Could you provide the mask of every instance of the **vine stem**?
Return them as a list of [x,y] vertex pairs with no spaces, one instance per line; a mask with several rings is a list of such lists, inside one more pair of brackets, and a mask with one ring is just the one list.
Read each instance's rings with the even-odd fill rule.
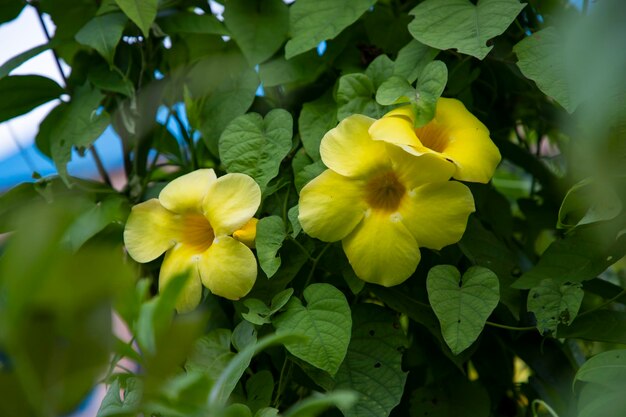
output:
[[534,326],[521,327],[511,326],[506,325],[488,321],[486,321],[486,325],[499,328],[515,331],[528,331],[536,329],[536,327]]
[[[102,179],[108,186],[112,187],[112,183],[110,178],[94,145],[89,146],[89,151],[92,155],[97,169]],[[51,38],[38,5],[31,3],[30,4],[36,11],[40,25],[48,42],[50,42]],[[60,60],[54,48],[50,48],[53,55],[56,66],[67,89],[68,83],[67,78],[60,63]]]
[[620,298],[626,295],[626,288],[619,293],[615,296],[601,304],[600,305],[585,311],[578,315],[577,318],[584,316],[593,312],[601,309],[611,304],[616,301]]

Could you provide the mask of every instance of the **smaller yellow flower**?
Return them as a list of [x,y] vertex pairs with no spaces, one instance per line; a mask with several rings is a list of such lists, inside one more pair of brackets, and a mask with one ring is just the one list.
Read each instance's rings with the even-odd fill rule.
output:
[[141,263],[152,261],[166,252],[159,275],[159,288],[163,289],[174,276],[187,271],[191,274],[177,302],[177,311],[182,312],[193,310],[200,302],[203,284],[214,294],[234,300],[244,297],[251,289],[257,277],[256,259],[248,246],[254,242],[256,222],[253,216],[260,205],[261,193],[259,186],[251,177],[243,174],[229,174],[217,178],[213,169],[200,169],[175,179],[162,189],[158,199],[154,198],[134,206],[127,221],[124,233],[125,245],[131,257]]
[[471,191],[462,183],[449,180],[454,170],[453,164],[433,155],[416,156],[392,144],[373,140],[368,132],[375,120],[361,115],[352,115],[343,120],[322,139],[320,150],[322,161],[329,168],[302,188],[299,203],[299,220],[304,231],[311,236],[327,242],[341,241],[345,253],[357,276],[365,281],[386,286],[399,285],[414,272],[420,260],[420,247],[438,249],[458,241],[464,232],[469,214],[475,210]]
[[369,132],[374,140],[380,140],[400,146],[406,150],[417,155],[430,153],[452,162],[457,168],[452,178],[464,181],[488,183],[501,159],[499,151],[490,138],[488,129],[476,117],[471,114],[459,100],[447,98],[440,98],[437,103],[435,118],[422,127],[416,129],[414,125],[415,115],[410,106],[406,106],[394,109],[372,125]]

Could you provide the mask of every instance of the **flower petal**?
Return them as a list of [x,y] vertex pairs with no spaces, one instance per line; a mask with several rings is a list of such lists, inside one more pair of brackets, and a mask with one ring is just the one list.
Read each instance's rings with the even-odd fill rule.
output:
[[202,202],[207,192],[210,183],[216,180],[216,175],[213,169],[200,169],[181,176],[168,183],[161,191],[159,195],[159,200],[164,207],[171,211],[178,213],[182,213],[189,211],[202,212]]
[[415,271],[420,259],[420,254],[417,242],[402,222],[398,213],[390,214],[371,211],[356,228],[353,232],[342,240],[343,248],[357,276],[365,281],[382,285],[387,287],[397,285],[403,282]]
[[253,217],[240,229],[233,232],[232,236],[237,240],[243,243],[250,248],[255,248],[256,228],[259,220]]
[[198,267],[198,263],[200,256],[193,249],[181,244],[178,244],[166,253],[159,275],[159,291],[161,292],[170,281],[173,278],[181,274],[186,273],[190,275],[187,280],[176,302],[176,308],[179,313],[182,313],[194,310],[201,300],[202,292],[202,287]]
[[388,145],[388,153],[391,159],[393,169],[401,182],[410,190],[418,186],[426,183],[448,181],[454,173],[456,168],[454,164],[432,153],[428,153],[417,156],[395,145]]
[[436,116],[431,123],[435,123],[445,129],[449,136],[448,143],[442,151],[442,155],[452,160],[457,166],[457,170],[453,177],[459,180],[486,183],[490,180],[501,158],[499,151],[489,136],[489,132],[485,125],[466,109],[462,102],[456,99],[440,98],[437,103]]
[[213,228],[216,236],[231,234],[242,227],[252,218],[259,206],[261,201],[261,191],[258,185],[252,178],[247,175],[238,173],[231,173],[223,176],[211,183],[203,203],[203,207],[205,215]]
[[342,120],[338,126],[326,133],[321,142],[320,147],[321,159],[327,167],[340,174],[349,177],[356,177],[364,175],[377,167],[388,163],[383,144],[372,140],[367,131],[375,120],[365,116],[356,114]]
[[[369,129],[369,133],[374,140],[381,141],[397,145],[407,145],[421,150],[421,144],[416,135],[412,119],[405,115],[406,111],[399,111],[404,108],[394,110],[387,114],[382,118],[374,122]],[[408,106],[410,113],[410,107]]]
[[138,262],[145,263],[155,259],[178,242],[180,238],[180,232],[178,216],[165,208],[161,205],[158,199],[151,199],[134,206],[127,220],[124,232],[124,240],[126,248],[130,256]]
[[246,295],[253,287],[257,274],[257,263],[252,251],[242,243],[228,236],[223,236],[215,239],[214,243],[203,255],[199,264],[202,283],[214,294],[233,300],[237,300]]
[[415,189],[408,193],[408,197],[403,202],[399,210],[404,224],[415,238],[420,247],[425,247],[438,250],[446,246],[457,242],[461,239],[466,227],[468,216],[475,210],[473,197],[468,187],[459,182],[450,181],[446,182],[426,184]]
[[325,170],[323,173],[303,187],[300,193],[299,208],[299,220],[304,231],[311,236],[327,242],[334,242],[342,239],[352,231],[361,220],[367,207],[363,195],[364,183],[360,180],[347,178],[338,174],[331,170]]

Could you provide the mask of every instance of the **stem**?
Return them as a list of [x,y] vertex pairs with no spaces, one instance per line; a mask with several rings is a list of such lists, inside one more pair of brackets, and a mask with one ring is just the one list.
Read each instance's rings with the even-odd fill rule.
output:
[[[104,167],[97,151],[93,145],[88,148],[94,159],[98,172],[102,179],[108,186],[113,187],[109,176]],[[38,19],[41,27],[48,42],[51,42],[51,37],[43,19],[42,14],[38,6],[38,5],[30,3],[31,6],[36,10]],[[66,76],[60,63],[60,60],[54,48],[50,48],[53,55],[56,66],[67,89],[68,81]]]
[[[288,364],[291,365],[291,361],[290,361],[288,356],[285,356],[285,357],[281,370],[280,374],[275,398],[273,404],[275,408],[277,408],[279,404],[280,396],[282,395],[282,391],[284,390],[283,384],[285,373],[289,373],[290,372],[286,370]],[[291,368],[291,366],[289,366],[289,371]]]
[[486,320],[486,324],[490,326],[509,330],[516,331],[528,331],[536,329],[536,327],[535,326],[521,327],[510,326],[492,322]]
[[309,284],[313,276],[315,270],[319,261],[331,244],[327,243],[318,255],[318,256],[313,259],[311,269],[304,284],[303,289],[307,287],[308,287]]
[[620,298],[626,295],[626,289],[624,290],[623,290],[615,296],[601,304],[600,305],[585,311],[577,316],[577,318],[584,316],[593,312],[601,309],[611,304],[616,301]]

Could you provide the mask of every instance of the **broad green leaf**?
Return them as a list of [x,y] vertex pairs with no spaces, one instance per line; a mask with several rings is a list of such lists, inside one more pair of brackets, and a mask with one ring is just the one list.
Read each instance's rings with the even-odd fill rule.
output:
[[359,398],[357,394],[348,390],[337,390],[335,391],[323,394],[315,393],[309,397],[300,401],[285,411],[283,417],[313,417],[317,416],[326,410],[332,407],[337,407],[342,410],[350,410]]
[[303,338],[290,332],[282,334],[272,334],[264,337],[254,344],[248,346],[240,352],[236,354],[219,376],[211,389],[209,396],[208,404],[212,406],[221,406],[225,404],[242,376],[250,364],[253,356],[270,346],[282,343],[284,344],[291,343],[302,343]]
[[370,63],[365,71],[365,75],[372,81],[375,90],[378,89],[383,82],[393,75],[394,68],[394,64],[392,60],[386,55],[379,55]]
[[294,238],[298,236],[302,229],[302,227],[300,223],[298,218],[299,216],[299,206],[297,205],[289,209],[288,214],[288,218],[290,222],[292,229],[291,236]]
[[254,99],[259,82],[258,76],[254,69],[250,68],[245,59],[238,51],[228,50],[221,53],[216,53],[196,64],[189,73],[187,85],[193,99],[198,105],[199,127],[205,143],[212,154],[218,155],[219,141],[221,135],[230,122],[247,111]]
[[416,127],[422,126],[429,122],[435,116],[436,104],[444,89],[448,78],[448,73],[446,65],[441,61],[436,60],[427,64],[419,76],[416,87],[417,94],[416,107],[416,118],[415,123]]
[[353,23],[374,4],[376,0],[352,0],[348,3],[331,0],[299,0],[290,7],[290,30],[291,38],[287,43],[285,49],[285,55],[287,59],[314,48],[322,41],[336,37],[342,30]]
[[117,4],[120,8],[128,17],[132,21],[140,28],[145,37],[149,37],[150,28],[156,17],[158,0],[116,0]]
[[486,268],[475,266],[468,269],[462,277],[455,267],[448,265],[438,265],[429,271],[427,279],[427,286],[429,301],[440,322],[444,339],[454,354],[457,355],[469,347],[480,335],[487,319],[499,302],[499,284],[497,276],[491,271]]
[[308,155],[315,161],[320,159],[319,149],[321,140],[325,134],[337,124],[337,108],[331,96],[325,95],[312,102],[304,103],[298,121],[299,130],[303,146]]
[[557,228],[571,229],[572,227],[601,221],[614,219],[622,212],[623,206],[622,202],[612,185],[609,181],[588,178],[574,185],[567,193],[560,207],[558,217]]
[[241,351],[250,345],[254,345],[257,341],[257,333],[256,329],[253,324],[244,320],[240,321],[234,329],[231,338],[231,343],[237,351]]
[[13,221],[17,213],[23,208],[41,199],[41,195],[37,191],[34,184],[26,182],[24,182],[0,194],[0,233],[6,233],[14,229]]
[[131,81],[127,78],[123,78],[119,73],[113,70],[104,65],[91,66],[87,74],[87,79],[96,87],[102,90],[116,92],[124,95],[131,98],[135,93],[135,89]]
[[626,254],[626,235],[619,233],[619,222],[602,222],[573,229],[565,238],[557,240],[550,245],[543,253],[537,264],[525,273],[513,284],[513,288],[528,289],[538,285],[544,278],[551,278],[559,283],[572,282],[580,282],[594,278]]
[[34,47],[22,53],[15,56],[8,60],[0,66],[0,79],[6,77],[14,69],[18,67],[27,61],[45,51],[57,45],[59,41],[55,38],[47,43]]
[[375,118],[381,118],[384,114],[384,109],[375,100],[375,96],[376,90],[373,82],[367,75],[360,73],[343,75],[339,80],[336,95],[336,101],[338,106],[337,119],[341,120],[353,114],[363,114]]
[[262,370],[252,375],[246,382],[247,404],[253,413],[254,412],[269,406],[271,402],[274,389],[274,379],[272,373],[266,370]]
[[58,98],[65,91],[54,81],[45,77],[34,75],[16,75],[0,78],[0,95],[2,98],[0,105],[0,122],[8,120],[26,113],[42,104]]
[[125,381],[126,387],[124,390],[123,400],[120,396],[121,387],[119,378],[114,379],[113,383],[109,386],[107,392],[100,405],[96,417],[131,417],[136,415],[140,405],[142,394],[142,387],[141,380],[135,377],[130,377]]
[[554,279],[546,278],[539,285],[532,288],[528,294],[527,311],[534,313],[537,321],[537,328],[542,334],[549,333],[556,333],[557,327],[560,324],[570,325],[573,321],[578,313],[584,294],[580,284],[575,284],[567,283],[559,284]]
[[606,389],[614,390],[619,389],[623,390],[626,385],[626,349],[620,349],[600,353],[592,357],[580,367],[575,376],[575,381],[580,381],[589,382],[601,385]]
[[281,258],[277,254],[286,236],[285,226],[281,217],[277,216],[263,217],[257,224],[256,237],[256,248],[260,266],[269,278],[273,276],[279,268],[281,264]]
[[19,15],[22,10],[26,5],[26,3],[21,1],[9,0],[0,0],[0,25],[1,25],[14,19]]
[[557,332],[558,338],[576,338],[595,341],[620,344],[626,344],[626,312],[606,310],[599,310],[584,314],[579,315],[570,326],[559,326]]
[[194,346],[185,364],[185,369],[189,372],[201,372],[207,375],[212,379],[216,379],[219,374],[223,371],[235,355],[230,349],[232,332],[228,329],[215,329],[195,342]]
[[350,409],[339,406],[346,417],[370,416],[375,417],[387,417],[393,408],[398,405],[403,393],[407,375],[402,369],[402,352],[407,345],[407,341],[398,321],[390,312],[377,305],[371,304],[358,304],[352,313],[353,321],[352,338],[345,358],[335,377],[336,384],[334,389],[338,390],[343,389],[354,391],[359,395],[359,401]]
[[535,33],[516,44],[513,49],[518,58],[517,65],[524,76],[534,81],[545,94],[553,98],[571,114],[580,104],[581,96],[579,86],[569,78],[572,72],[568,69],[564,54],[564,41],[558,31],[551,26]]
[[242,2],[238,0],[225,0],[224,22],[250,64],[255,65],[268,59],[278,50],[287,38],[289,26],[289,11],[287,6],[282,0],[255,0]]
[[113,195],[113,196],[95,204],[91,209],[81,214],[67,230],[63,243],[68,245],[72,251],[78,250],[83,244],[110,224],[115,223],[119,225],[123,225],[130,211],[130,208],[127,200],[121,196]]
[[264,118],[256,113],[250,113],[236,118],[228,125],[220,137],[219,146],[220,157],[228,172],[238,172],[250,175],[260,185],[262,192],[266,189],[268,182],[278,174],[281,162],[287,156],[292,146],[292,137],[293,121],[290,113],[281,109],[273,109]]
[[330,284],[311,284],[305,289],[303,294],[306,301],[306,306],[297,298],[293,297],[287,304],[284,312],[272,320],[278,335],[293,333],[308,337],[306,342],[286,343],[285,346],[291,354],[333,375],[336,373],[345,356],[349,344],[352,321],[350,314],[350,308],[342,292]]
[[116,47],[120,40],[127,21],[126,17],[120,13],[112,13],[100,16],[97,16],[92,19],[75,35],[75,39],[82,44],[93,48],[105,58],[110,65],[113,65]]
[[102,134],[109,124],[109,115],[105,112],[98,114],[98,109],[101,101],[104,97],[102,93],[85,85],[76,90],[70,103],[64,103],[59,106],[59,113],[49,131],[50,149],[52,158],[61,178],[69,185],[70,181],[66,167],[71,158],[72,147],[88,147]]
[[409,13],[416,17],[408,26],[409,30],[413,37],[422,43],[441,50],[450,49],[456,49],[462,53],[470,55],[482,60],[491,50],[493,46],[486,46],[487,41],[505,31],[525,5],[516,0],[478,0],[476,6],[468,0],[427,0],[418,5]]
[[220,22],[213,14],[206,14],[200,15],[193,13],[180,11],[159,19],[158,22],[161,28],[165,33],[170,34],[186,33],[201,34],[228,35],[230,34],[222,22]]
[[610,390],[606,390],[606,388],[594,385],[590,386],[585,386],[581,392],[581,397],[578,403],[578,412],[577,417],[622,417],[626,408],[626,396],[624,396],[623,389],[618,391]]
[[258,325],[261,325],[271,323],[271,316],[278,312],[289,300],[293,293],[293,288],[288,288],[276,294],[272,299],[269,308],[263,301],[253,298],[248,298],[244,301],[244,305],[250,310],[246,313],[242,313],[242,317],[251,323]]
[[394,75],[381,84],[376,93],[376,101],[382,105],[390,105],[410,102],[411,100],[415,101],[417,94],[416,90],[406,81],[406,79],[400,76]]
[[282,56],[277,56],[259,65],[259,75],[264,87],[275,87],[288,85],[293,86],[301,86],[313,82],[324,71],[325,67],[323,60],[315,51],[310,51],[287,60]]
[[438,50],[425,45],[415,40],[414,39],[400,50],[394,64],[393,74],[404,78],[410,83],[414,82],[425,67],[429,63],[436,57],[439,52]]
[[294,181],[296,188],[299,192],[305,184],[321,174],[326,168],[322,161],[320,160],[305,166],[300,171],[296,172]]

